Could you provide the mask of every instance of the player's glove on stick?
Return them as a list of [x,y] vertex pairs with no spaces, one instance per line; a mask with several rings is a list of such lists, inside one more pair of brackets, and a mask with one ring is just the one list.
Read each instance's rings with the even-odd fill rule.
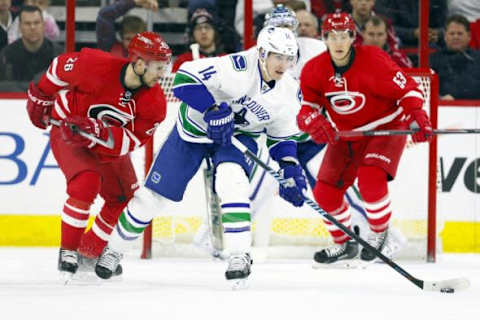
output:
[[211,108],[206,112],[204,116],[204,121],[208,124],[207,131],[207,135],[214,143],[222,146],[226,146],[231,144],[231,138],[234,132],[234,115],[230,106],[225,103],[221,103],[218,107]]
[[46,129],[48,125],[48,121],[54,101],[54,98],[46,95],[31,81],[27,94],[27,111],[32,124],[41,129]]
[[279,193],[281,197],[292,204],[297,207],[301,207],[304,202],[303,192],[306,191],[307,187],[306,180],[300,165],[288,165],[280,169],[278,173],[281,177],[287,181],[287,185],[280,184]]
[[60,127],[62,138],[68,143],[73,144],[78,146],[89,147],[93,146],[94,142],[82,136],[78,132],[80,130],[91,135],[99,138],[103,138],[103,132],[106,127],[102,121],[92,118],[75,115],[76,116],[68,117],[61,121]]
[[313,140],[315,142],[319,144],[329,143],[333,145],[337,143],[336,131],[333,127],[329,120],[324,117],[321,113],[321,111],[308,106],[303,106],[297,116],[297,123],[300,130],[309,134]]
[[412,133],[412,138],[413,142],[417,143],[422,142],[430,142],[433,137],[433,131],[431,123],[427,114],[423,109],[416,109],[409,112],[406,119],[408,125],[410,129],[419,129],[419,131],[413,134]]

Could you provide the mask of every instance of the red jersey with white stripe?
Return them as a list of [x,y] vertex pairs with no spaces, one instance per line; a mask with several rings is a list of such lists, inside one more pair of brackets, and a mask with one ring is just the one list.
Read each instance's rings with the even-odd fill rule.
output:
[[328,51],[310,60],[303,69],[300,80],[303,97],[302,105],[306,105],[319,108],[326,107],[328,113],[338,130],[370,130],[404,116],[405,111],[422,108],[423,102],[423,96],[415,80],[403,72],[381,48],[370,46],[355,47],[355,54],[352,64],[344,74],[336,74]]
[[46,94],[52,96],[57,95],[51,117],[59,120],[75,115],[99,119],[108,124],[113,135],[114,143],[114,148],[110,149],[97,145],[91,147],[92,151],[112,156],[119,156],[124,155],[147,142],[153,134],[157,126],[166,118],[166,100],[162,90],[158,84],[151,88],[144,87],[134,90],[126,88],[123,81],[129,61],[95,49],[83,49],[79,52],[63,54],[54,59],[49,68],[38,83],[38,87]]

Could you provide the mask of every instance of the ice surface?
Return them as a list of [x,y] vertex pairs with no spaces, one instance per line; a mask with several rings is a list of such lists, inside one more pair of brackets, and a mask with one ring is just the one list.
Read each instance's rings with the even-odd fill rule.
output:
[[84,320],[109,319],[147,319],[151,320],[194,319],[250,320],[255,319],[320,319],[391,320],[439,320],[478,319],[480,315],[480,255],[441,255],[436,264],[399,261],[400,265],[415,276],[424,280],[439,280],[465,276],[472,282],[469,289],[451,294],[422,291],[386,265],[376,263],[365,270],[313,270],[309,260],[271,260],[253,265],[249,290],[232,291],[223,276],[225,265],[221,261],[161,258],[146,261],[130,257],[124,260],[124,274],[121,281],[78,281],[66,286],[60,283],[56,266],[58,249],[18,248],[0,248],[0,319],[39,319],[58,320],[80,319]]

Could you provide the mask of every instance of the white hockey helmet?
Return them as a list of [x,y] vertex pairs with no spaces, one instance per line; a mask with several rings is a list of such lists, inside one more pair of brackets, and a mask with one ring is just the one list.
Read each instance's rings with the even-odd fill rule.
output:
[[259,52],[259,56],[261,60],[265,60],[269,53],[276,53],[288,56],[292,56],[296,59],[298,56],[298,45],[294,33],[290,30],[286,28],[267,26],[261,30],[257,39],[257,48]]
[[268,26],[283,27],[289,28],[291,30],[296,33],[299,24],[298,20],[294,11],[289,8],[284,6],[284,4],[278,4],[273,10],[265,15],[264,27]]

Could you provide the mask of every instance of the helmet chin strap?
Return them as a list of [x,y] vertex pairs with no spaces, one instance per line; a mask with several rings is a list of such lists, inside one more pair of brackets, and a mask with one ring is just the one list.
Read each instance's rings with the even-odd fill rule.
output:
[[260,57],[259,56],[260,64],[261,68],[264,73],[268,78],[268,82],[269,81],[273,79],[271,75],[269,73],[267,69],[266,62],[266,57],[268,56],[268,52],[265,52],[265,54],[264,58]]

